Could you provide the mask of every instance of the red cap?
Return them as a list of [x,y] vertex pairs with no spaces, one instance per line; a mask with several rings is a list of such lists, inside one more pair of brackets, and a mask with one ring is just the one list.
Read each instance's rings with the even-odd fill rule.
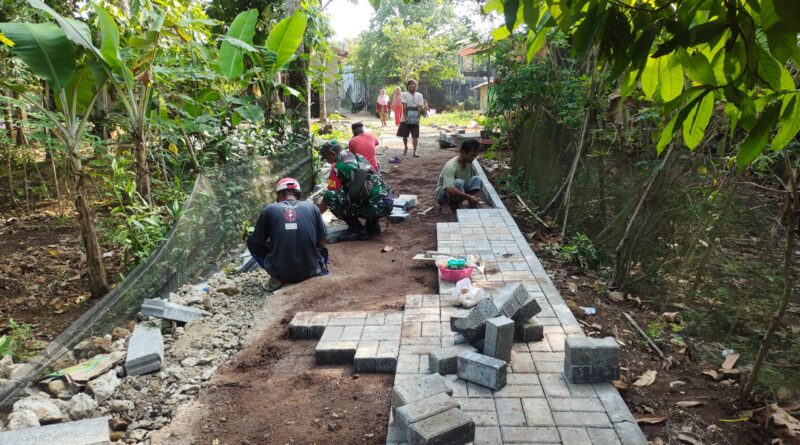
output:
[[277,183],[276,188],[276,193],[284,190],[295,190],[301,192],[299,183],[296,179],[287,177],[287,178],[280,179]]

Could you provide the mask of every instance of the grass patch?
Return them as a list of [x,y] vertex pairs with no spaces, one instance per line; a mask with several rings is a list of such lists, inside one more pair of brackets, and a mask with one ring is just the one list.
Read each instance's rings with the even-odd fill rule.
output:
[[482,125],[485,117],[477,111],[458,111],[439,114],[422,118],[421,121],[422,125],[432,126],[436,125],[441,126],[446,126],[450,125],[455,126],[464,126],[468,127],[475,124]]

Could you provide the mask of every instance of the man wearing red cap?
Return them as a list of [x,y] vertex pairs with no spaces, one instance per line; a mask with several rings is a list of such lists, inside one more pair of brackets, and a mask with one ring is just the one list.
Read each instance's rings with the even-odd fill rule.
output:
[[299,182],[292,178],[282,178],[276,185],[276,202],[265,207],[258,218],[254,231],[247,240],[248,249],[257,263],[267,271],[271,278],[266,287],[267,291],[272,292],[278,290],[286,283],[300,282],[311,277],[327,273],[327,253],[325,246],[327,231],[318,208],[311,203],[299,200],[302,196]]

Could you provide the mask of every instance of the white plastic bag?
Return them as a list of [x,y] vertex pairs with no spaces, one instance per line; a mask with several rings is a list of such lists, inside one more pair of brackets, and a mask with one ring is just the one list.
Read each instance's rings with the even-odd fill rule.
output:
[[481,300],[485,298],[485,291],[481,288],[477,288],[472,286],[470,278],[465,278],[458,281],[455,286],[452,293],[454,300],[454,304],[469,308],[474,307]]

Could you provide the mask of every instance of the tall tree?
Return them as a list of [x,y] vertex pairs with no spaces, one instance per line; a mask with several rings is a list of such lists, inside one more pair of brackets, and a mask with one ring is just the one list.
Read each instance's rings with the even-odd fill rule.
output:
[[402,0],[385,0],[380,3],[375,16],[371,21],[369,30],[361,35],[355,45],[352,61],[358,73],[372,85],[382,85],[388,81],[401,81],[413,77],[433,85],[439,85],[443,80],[458,79],[460,75],[457,52],[472,35],[473,30],[469,20],[455,14],[455,0],[422,0],[412,3],[407,3]]

